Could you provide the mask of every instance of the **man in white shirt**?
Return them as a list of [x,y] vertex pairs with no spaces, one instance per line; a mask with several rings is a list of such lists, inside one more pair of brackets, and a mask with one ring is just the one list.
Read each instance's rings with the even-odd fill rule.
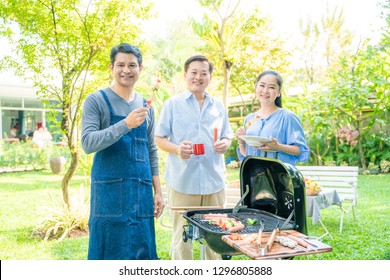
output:
[[[156,126],[155,139],[157,146],[168,153],[166,179],[169,189],[169,196],[168,203],[171,207],[206,206],[217,206],[222,208],[224,204],[225,168],[223,153],[231,146],[231,139],[234,135],[230,125],[227,112],[222,103],[208,94],[206,89],[210,82],[213,68],[213,64],[204,56],[199,55],[188,58],[184,66],[185,72],[184,76],[187,84],[187,90],[177,96],[172,97],[165,102]],[[183,228],[185,220],[179,212],[172,211],[173,233],[171,248],[171,259],[192,259],[192,246],[190,242],[185,243],[182,238]],[[193,144],[204,144],[205,153],[201,155],[193,155]],[[221,257],[207,247],[205,253],[205,259],[219,259]]]

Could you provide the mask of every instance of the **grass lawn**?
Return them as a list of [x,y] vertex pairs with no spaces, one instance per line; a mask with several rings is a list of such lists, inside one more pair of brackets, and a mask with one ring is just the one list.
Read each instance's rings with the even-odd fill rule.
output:
[[[32,235],[33,230],[40,218],[41,212],[41,207],[50,204],[49,194],[59,197],[61,193],[61,175],[55,175],[47,170],[42,171],[7,174],[0,174],[0,260],[85,260],[87,256],[88,242],[88,235],[76,238],[68,238],[61,242],[50,240],[46,242],[36,236]],[[328,208],[322,211],[323,221],[333,236],[333,240],[326,236],[323,241],[333,247],[333,252],[308,256],[308,259],[331,260],[390,260],[390,210],[390,174],[385,175],[359,175],[358,183],[359,197],[356,213],[356,220],[354,220],[351,212],[345,217],[343,233],[339,233],[339,223],[340,211],[335,207]],[[165,260],[169,259],[169,246],[171,235],[171,229],[161,226],[156,220],[157,244],[159,257]],[[323,230],[320,224],[312,225],[309,217],[308,224],[310,235],[319,236],[323,234]],[[88,179],[82,176],[77,176],[73,180],[71,190],[77,190],[82,183],[88,187]],[[228,176],[229,180],[238,179],[238,170],[229,170]],[[199,242],[194,242],[195,257],[199,259]],[[233,256],[233,259],[247,259],[244,255]],[[305,259],[307,257],[297,257],[293,259]]]

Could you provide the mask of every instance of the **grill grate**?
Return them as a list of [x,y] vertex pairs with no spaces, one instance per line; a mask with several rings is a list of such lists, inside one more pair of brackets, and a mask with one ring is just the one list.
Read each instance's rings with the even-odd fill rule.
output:
[[[274,229],[281,226],[284,221],[280,219],[270,216],[254,212],[244,212],[232,213],[222,212],[218,211],[219,214],[227,214],[229,219],[230,217],[242,222],[245,226],[244,230],[239,231],[237,232],[243,234],[254,233],[258,232],[262,222],[264,225],[264,232],[270,232]],[[226,234],[230,234],[229,230],[224,230],[218,226],[210,223],[210,221],[202,219],[205,213],[201,214],[195,214],[190,218],[194,223],[195,225],[199,226],[204,229],[217,233]],[[248,218],[252,220],[256,218],[257,222],[255,225],[248,225],[247,222]],[[289,224],[283,229],[293,229],[293,225]]]

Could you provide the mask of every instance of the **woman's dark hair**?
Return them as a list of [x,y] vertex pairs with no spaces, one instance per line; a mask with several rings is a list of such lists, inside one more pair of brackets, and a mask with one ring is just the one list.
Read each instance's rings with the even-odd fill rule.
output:
[[[277,83],[279,87],[279,91],[283,90],[282,89],[283,83],[283,79],[282,77],[277,71],[273,70],[265,70],[256,78],[255,82],[255,86],[256,88],[259,81],[263,76],[267,75],[271,75],[275,76]],[[282,108],[282,96],[280,96],[275,99],[275,105],[281,108]]]
[[206,62],[209,64],[209,71],[211,75],[213,71],[213,65],[205,56],[201,55],[196,55],[187,59],[184,65],[184,69],[186,73],[187,72],[190,64],[191,63],[195,61]]
[[110,59],[111,64],[114,65],[115,60],[118,53],[122,53],[133,54],[137,58],[139,66],[143,65],[142,64],[142,54],[140,50],[135,46],[127,43],[122,43],[118,45],[113,47],[111,50]]

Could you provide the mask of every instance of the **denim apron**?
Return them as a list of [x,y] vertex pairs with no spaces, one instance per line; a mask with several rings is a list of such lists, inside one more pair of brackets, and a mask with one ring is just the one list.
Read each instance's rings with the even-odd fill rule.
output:
[[[156,249],[154,220],[152,178],[149,157],[147,130],[147,122],[145,121],[138,127],[132,129],[114,144],[95,154],[91,175],[91,212],[89,220],[89,229],[90,233],[88,255],[88,259],[139,260],[158,259]],[[124,116],[115,115],[112,107],[105,93],[100,90],[110,110],[110,126],[126,118]]]

